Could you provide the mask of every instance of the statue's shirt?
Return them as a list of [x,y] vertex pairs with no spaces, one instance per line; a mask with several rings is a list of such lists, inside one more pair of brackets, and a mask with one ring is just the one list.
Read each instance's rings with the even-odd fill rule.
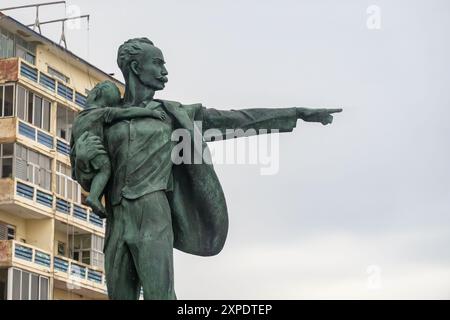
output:
[[[171,139],[173,128],[172,119],[168,116],[164,121],[153,118],[139,118],[128,121],[121,121],[113,124],[105,129],[105,137],[107,149],[112,165],[112,173],[110,181],[109,195],[111,200],[111,205],[118,205],[123,196],[128,199],[136,199],[146,194],[160,190],[166,190],[170,188],[172,164],[171,157],[172,148],[175,144]],[[149,108],[163,111],[161,104],[156,102],[152,102]]]

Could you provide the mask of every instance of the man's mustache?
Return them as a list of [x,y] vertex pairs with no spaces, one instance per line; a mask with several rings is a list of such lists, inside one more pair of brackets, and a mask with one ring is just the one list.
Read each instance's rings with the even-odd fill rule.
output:
[[166,83],[168,82],[168,78],[165,76],[161,76],[157,78],[159,81]]

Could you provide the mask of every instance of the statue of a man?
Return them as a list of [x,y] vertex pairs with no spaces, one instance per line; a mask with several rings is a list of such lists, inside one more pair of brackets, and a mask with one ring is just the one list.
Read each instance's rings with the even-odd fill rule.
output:
[[[154,99],[155,91],[164,89],[168,74],[162,52],[148,38],[135,38],[127,41],[119,48],[117,62],[125,78],[126,88],[120,108],[140,107],[166,113],[166,118],[145,117],[116,121],[104,127],[104,142],[96,135],[83,135],[72,145],[73,175],[80,182],[84,189],[89,190],[93,168],[89,166],[89,161],[101,153],[107,153],[110,159],[112,173],[105,191],[106,211],[105,266],[108,294],[111,299],[138,299],[141,285],[146,299],[175,299],[173,271],[173,248],[196,255],[209,256],[218,254],[224,245],[228,229],[228,214],[224,195],[212,164],[207,161],[174,164],[171,158],[172,151],[177,142],[172,140],[172,132],[177,129],[187,130],[193,139],[195,132],[213,129],[223,133],[223,138],[229,138],[225,133],[227,129],[253,129],[257,132],[262,129],[290,132],[296,127],[297,118],[310,122],[319,122],[325,125],[332,122],[334,114],[342,109],[318,109],[296,108],[268,109],[250,109],[223,111],[204,107],[200,104],[184,105],[177,102]],[[200,146],[193,141],[193,156],[209,151],[206,143],[207,139],[203,139]],[[195,124],[201,120],[201,129]]]

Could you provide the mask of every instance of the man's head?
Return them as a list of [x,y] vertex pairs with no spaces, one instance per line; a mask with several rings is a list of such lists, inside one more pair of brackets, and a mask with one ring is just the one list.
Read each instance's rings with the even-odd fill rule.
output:
[[120,92],[118,88],[115,84],[110,81],[104,81],[97,84],[89,93],[87,99],[87,105],[90,107],[113,107],[120,103]]
[[135,38],[127,41],[119,47],[117,62],[122,72],[126,82],[128,82],[132,76],[136,77],[143,85],[156,91],[164,89],[166,81],[168,81],[167,76],[168,73],[164,65],[165,63],[161,50],[154,46],[153,42],[146,38]]

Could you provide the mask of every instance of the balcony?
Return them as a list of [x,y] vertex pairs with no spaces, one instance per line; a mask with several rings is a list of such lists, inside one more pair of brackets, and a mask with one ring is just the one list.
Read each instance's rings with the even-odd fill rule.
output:
[[69,290],[75,293],[96,299],[106,299],[106,286],[105,277],[103,271],[96,268],[65,257],[55,256],[48,252],[27,244],[13,240],[0,240],[0,267],[14,267],[49,276],[53,273],[55,287],[65,290]]
[[39,219],[52,218],[54,215],[54,197],[52,193],[28,182],[23,181],[19,179],[0,179],[0,185],[2,188],[2,195],[0,198],[0,209],[11,213],[25,219]]
[[13,267],[25,268],[29,270],[46,274],[50,273],[52,270],[51,263],[52,257],[51,253],[30,245],[20,242],[12,240],[0,240],[0,266],[5,267]]
[[[98,298],[106,298],[106,286],[105,277],[103,271],[101,270],[66,257],[55,256],[53,260],[53,266],[55,283],[55,287],[66,290],[69,289],[75,293],[88,296],[93,297],[92,291],[94,291]],[[88,289],[92,292],[87,292]]]
[[28,182],[16,178],[14,179],[0,179],[0,187],[2,191],[0,195],[0,210],[5,210],[25,219],[41,219],[54,217],[65,223],[69,223],[86,231],[96,233],[100,235],[104,235],[104,221],[94,213],[89,207],[68,201],[49,191]]
[[72,201],[65,200],[57,196],[55,200],[55,218],[65,223],[70,223],[70,224],[87,231],[99,233],[100,235],[104,235],[104,221],[92,211],[89,207],[71,202]]
[[86,106],[86,96],[81,93],[76,91],[75,88],[71,87],[48,74],[38,69],[21,58],[0,59],[0,83],[7,82],[22,81],[31,84],[44,91],[52,94],[56,98],[60,100],[60,102],[68,104],[75,108],[79,108],[84,109]]

